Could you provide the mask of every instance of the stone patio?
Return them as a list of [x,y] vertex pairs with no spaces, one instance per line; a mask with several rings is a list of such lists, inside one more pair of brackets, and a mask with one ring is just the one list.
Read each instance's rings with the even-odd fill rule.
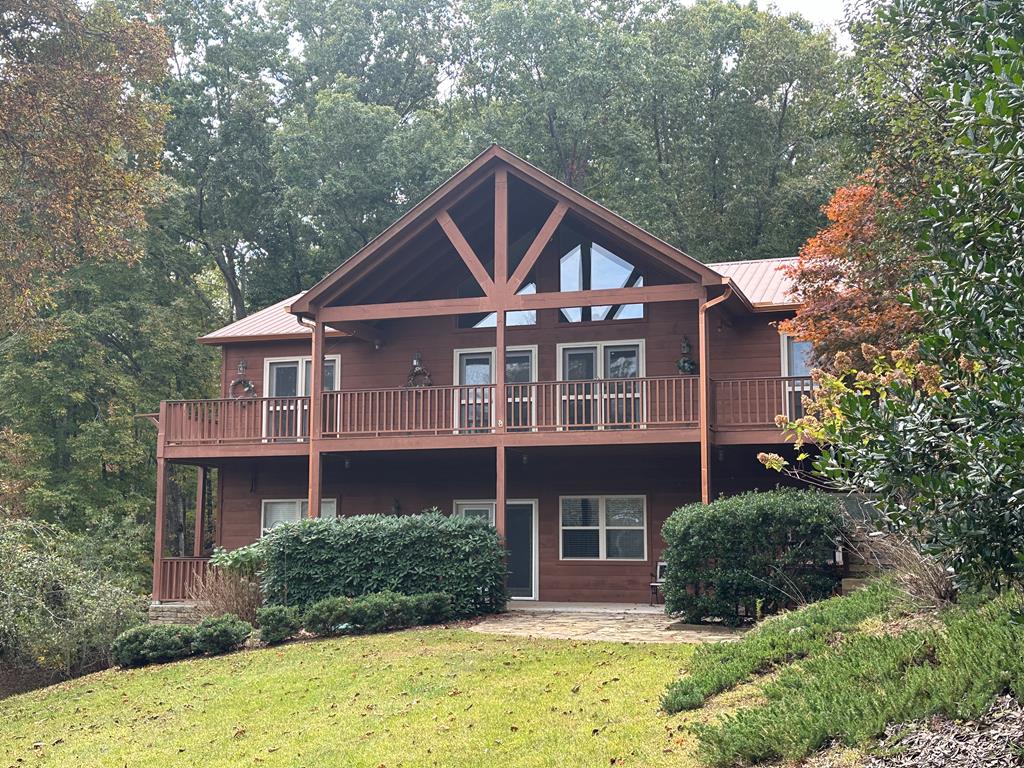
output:
[[491,616],[472,626],[471,630],[483,633],[554,639],[640,643],[695,643],[724,642],[736,639],[741,631],[725,627],[685,624],[668,618],[660,606],[613,604],[547,603],[524,603],[511,603],[507,613]]

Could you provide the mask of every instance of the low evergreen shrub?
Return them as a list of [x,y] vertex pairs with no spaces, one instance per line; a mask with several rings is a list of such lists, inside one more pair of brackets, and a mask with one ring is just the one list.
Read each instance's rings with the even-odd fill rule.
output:
[[202,654],[216,655],[230,652],[240,647],[252,633],[252,625],[232,614],[226,614],[221,616],[204,619],[194,630],[193,650],[197,653]]
[[343,634],[350,631],[352,622],[351,615],[352,598],[342,597],[328,597],[314,603],[307,608],[303,616],[302,623],[306,630],[321,637]]
[[266,606],[258,610],[256,616],[260,632],[260,640],[269,645],[277,645],[294,636],[300,629],[302,624],[300,614],[294,607],[280,606]]
[[360,632],[373,633],[410,627],[417,623],[418,615],[418,602],[415,598],[388,591],[363,596],[352,601],[350,609],[351,622]]
[[168,662],[184,658],[194,654],[193,644],[195,639],[195,628],[190,626],[170,624],[166,625],[151,625],[141,629],[148,630],[143,647],[146,664]]
[[375,515],[346,517],[335,520],[314,519],[278,526],[262,538],[260,548],[262,585],[267,603],[304,607],[328,597],[354,597],[387,591],[408,595],[442,592],[450,597],[453,616],[464,617],[503,610],[506,602],[504,549],[494,529],[484,521],[450,517],[433,511],[419,515]]
[[426,625],[440,623],[451,619],[452,615],[451,599],[448,595],[438,592],[434,592],[413,596],[416,603],[417,624]]
[[112,644],[110,654],[114,664],[126,668],[143,666],[148,662],[145,647],[152,625],[142,625],[128,629],[116,637]]
[[842,573],[833,556],[843,530],[840,507],[835,497],[816,492],[780,488],[774,491],[748,493],[717,500],[709,504],[692,504],[676,510],[665,523],[662,534],[668,546],[664,556],[668,569],[664,589],[666,610],[694,624],[714,617],[732,625],[794,605],[819,600],[834,593]]

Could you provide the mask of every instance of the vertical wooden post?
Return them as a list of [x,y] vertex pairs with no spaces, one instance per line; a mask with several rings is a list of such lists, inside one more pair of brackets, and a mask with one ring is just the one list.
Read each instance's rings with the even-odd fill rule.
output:
[[701,496],[702,503],[708,504],[711,499],[710,470],[710,407],[709,396],[710,392],[708,339],[706,314],[707,308],[707,289],[703,288],[698,302],[698,329],[699,403],[700,462]]
[[733,291],[731,283],[726,281],[725,292],[710,301],[707,300],[707,289],[703,287],[698,302],[699,370],[699,398],[700,402],[699,421],[701,465],[701,492],[702,502],[706,504],[711,501],[712,491],[710,472],[711,424],[713,410],[710,373],[710,357],[707,313],[712,307],[725,301],[731,296]]
[[500,539],[505,540],[507,495],[506,484],[506,450],[504,444],[499,444],[496,449],[496,489],[495,528]]
[[313,325],[311,357],[311,375],[309,385],[310,398],[308,411],[309,427],[308,505],[307,514],[312,519],[320,516],[322,489],[322,468],[321,449],[324,353],[324,325],[317,318]]
[[506,459],[505,438],[507,405],[506,386],[506,342],[505,338],[508,291],[508,190],[507,169],[501,167],[495,173],[494,246],[494,280],[497,303],[496,316],[495,376],[495,425],[497,436],[496,459],[495,527],[500,538],[504,541],[506,525]]
[[196,500],[195,504],[193,556],[198,557],[202,556],[204,547],[204,526],[207,474],[207,468],[203,466],[197,466]]
[[166,496],[167,464],[164,455],[164,443],[167,415],[166,402],[161,402],[159,412],[158,425],[156,469],[156,496],[152,600],[159,600],[161,595],[161,583],[164,536]]

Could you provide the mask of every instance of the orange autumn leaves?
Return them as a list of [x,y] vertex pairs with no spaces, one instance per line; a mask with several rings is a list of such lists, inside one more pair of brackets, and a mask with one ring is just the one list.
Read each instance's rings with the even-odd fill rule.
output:
[[781,324],[783,331],[813,343],[818,358],[827,364],[840,352],[848,353],[856,368],[867,365],[861,354],[862,345],[869,344],[884,352],[904,347],[919,325],[918,316],[901,300],[906,296],[916,261],[911,240],[898,230],[903,204],[888,194],[875,175],[865,174],[852,184],[838,189],[823,210],[829,223],[801,248],[798,263],[788,269],[803,307],[794,318]]

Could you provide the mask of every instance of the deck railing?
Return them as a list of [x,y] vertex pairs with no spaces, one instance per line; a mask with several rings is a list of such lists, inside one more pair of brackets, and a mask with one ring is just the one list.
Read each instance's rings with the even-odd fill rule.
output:
[[664,377],[526,383],[506,385],[506,428],[510,431],[567,431],[580,430],[665,428],[694,426],[698,423],[699,405],[698,380],[696,376]]
[[186,600],[191,599],[209,573],[209,557],[165,557],[160,560],[160,575],[158,593],[153,596],[155,600],[169,601]]
[[432,386],[427,387],[331,391],[324,393],[324,437],[395,436],[457,434],[470,434],[490,431],[494,427],[492,407],[495,385]]
[[[694,427],[699,423],[699,376],[672,376],[600,380],[516,383],[506,384],[503,408],[504,428],[511,433],[592,430],[683,428]],[[496,429],[495,384],[331,391],[323,394],[323,434],[325,438],[462,435],[487,433]],[[309,403],[306,397],[174,401],[166,404],[165,440],[168,446],[218,445],[303,442],[309,435]],[[802,398],[814,388],[810,377],[761,377],[711,380],[712,426],[722,429],[761,429],[774,427],[777,414],[796,418],[803,413]]]
[[712,381],[713,424],[717,428],[769,428],[775,426],[776,417],[781,415],[793,420],[803,415],[803,397],[810,394],[815,385],[810,376],[772,377],[721,379]]
[[264,397],[254,398],[174,401],[166,403],[165,439],[168,445],[209,445],[213,444],[293,442],[307,438],[309,434],[308,413],[308,397]]

